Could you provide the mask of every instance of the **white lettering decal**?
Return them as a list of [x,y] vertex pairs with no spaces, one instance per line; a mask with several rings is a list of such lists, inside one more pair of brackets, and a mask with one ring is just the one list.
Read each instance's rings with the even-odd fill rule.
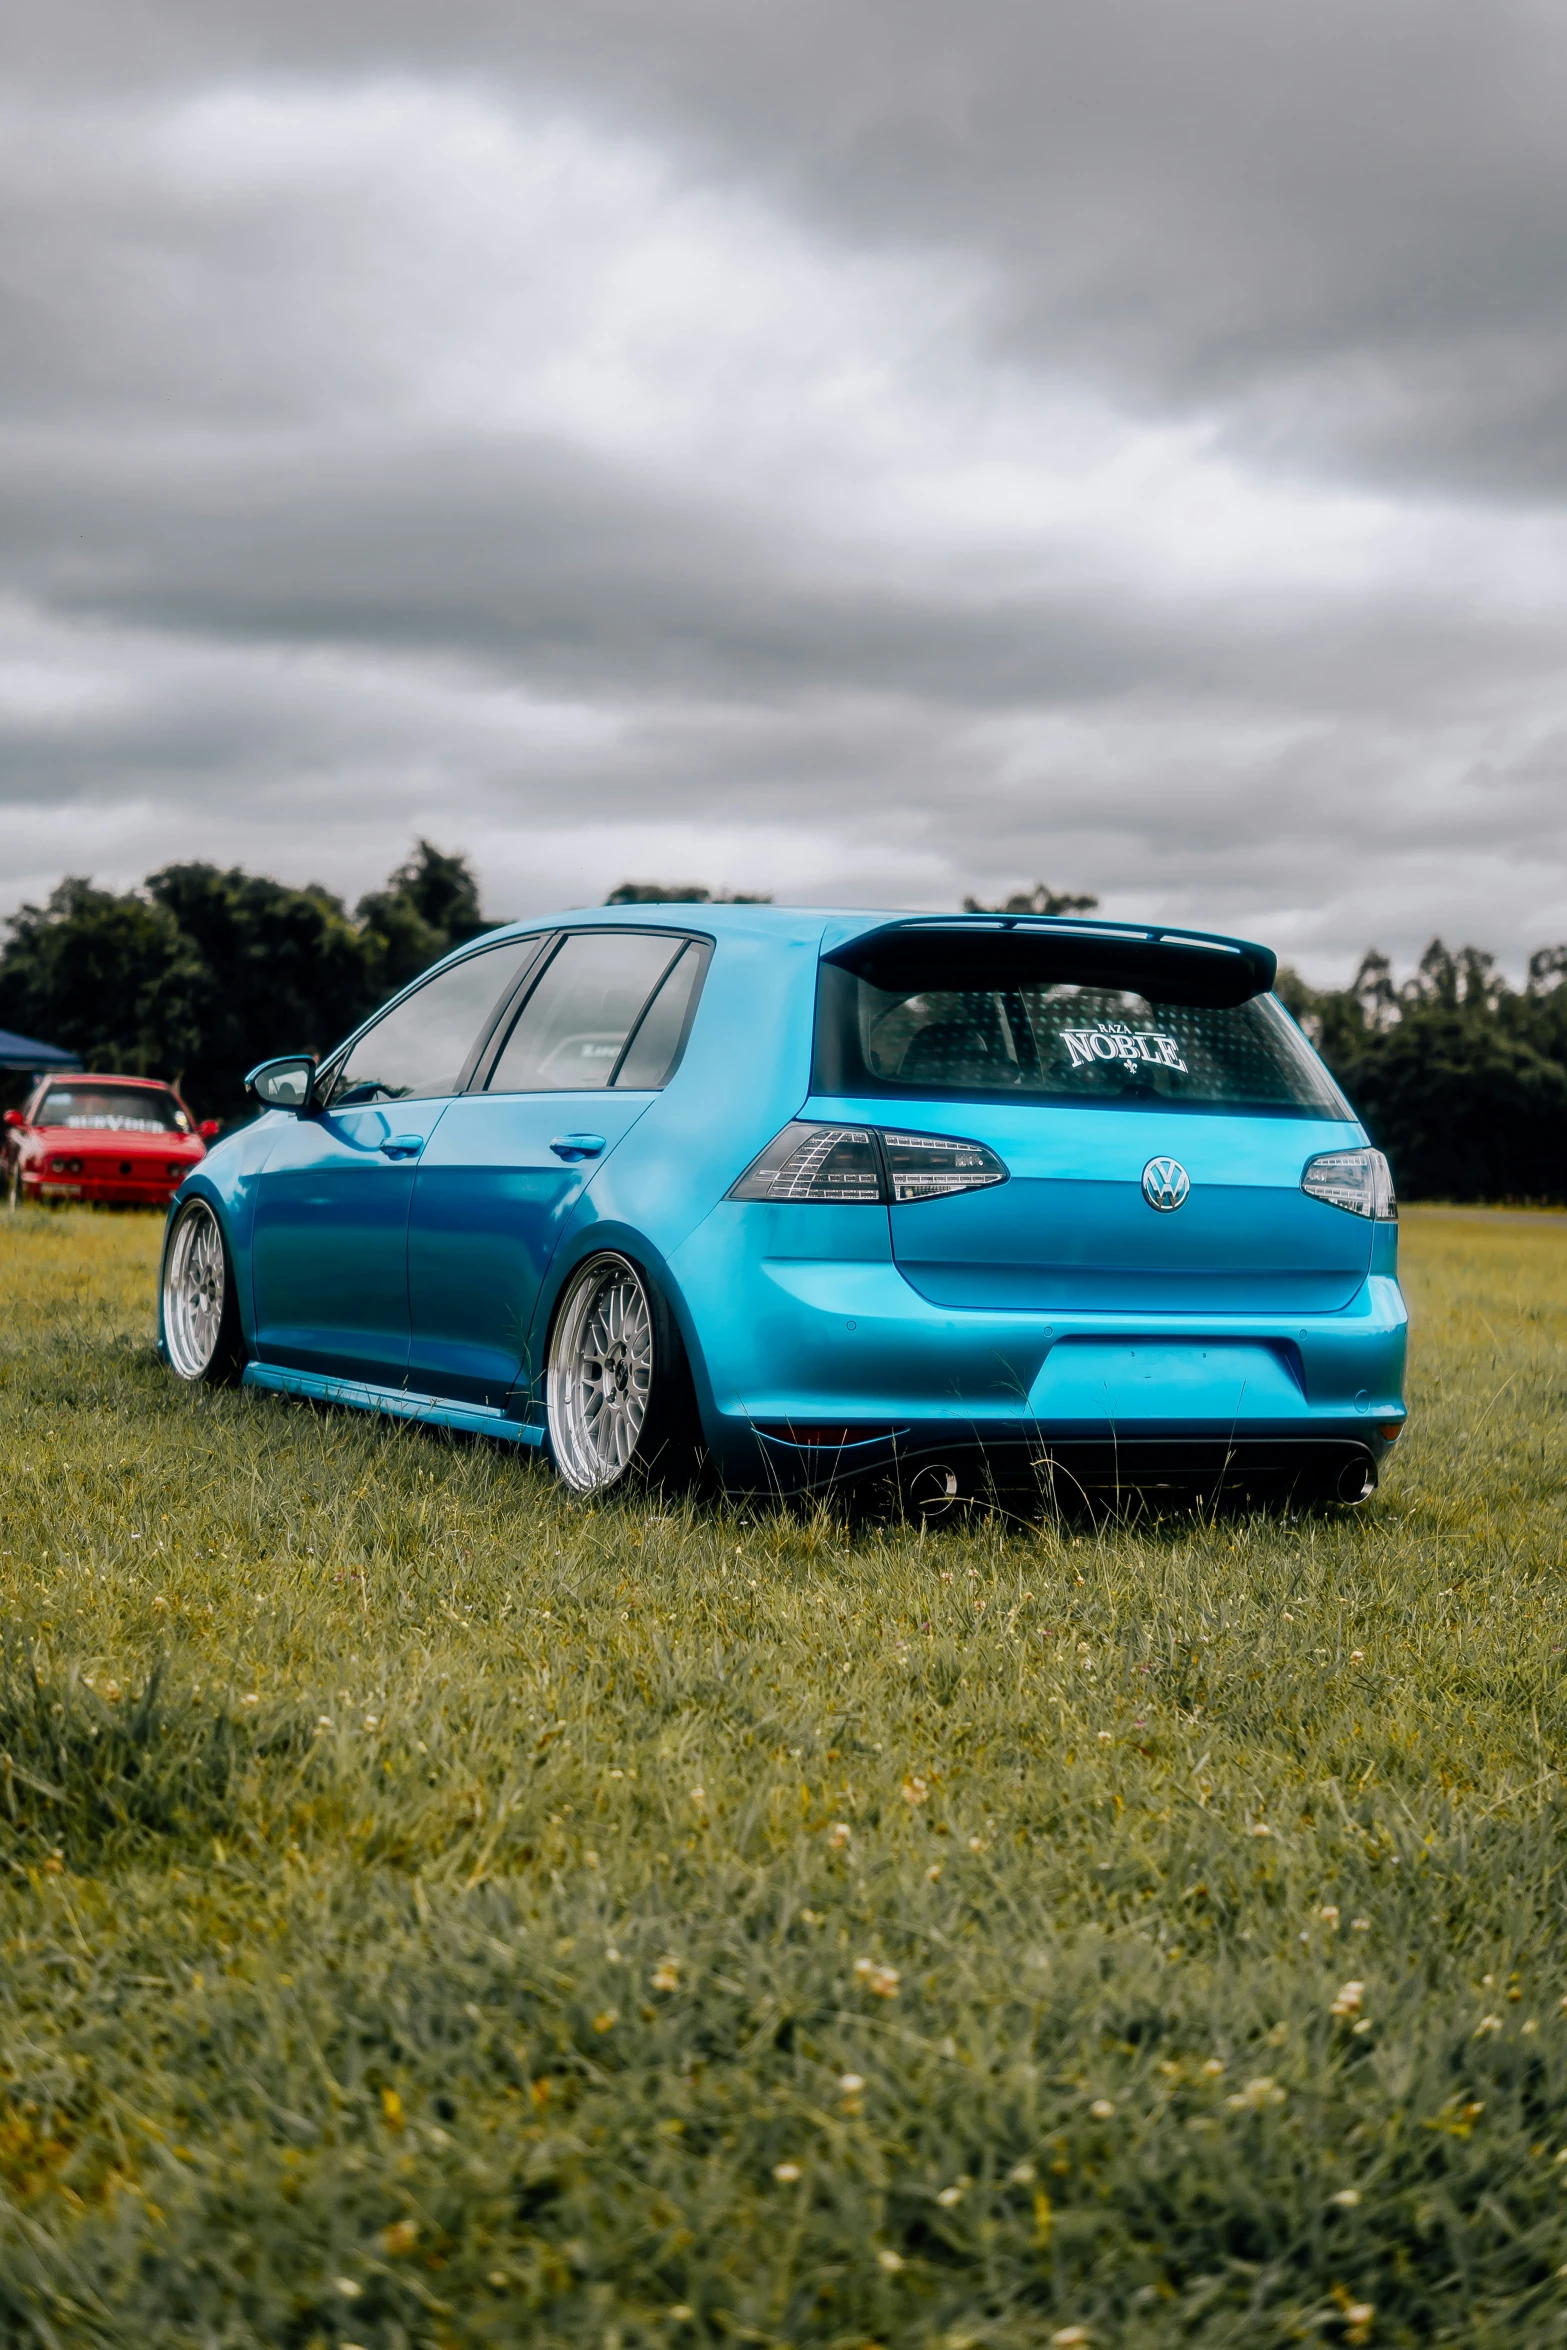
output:
[[133,1117],[116,1115],[99,1117],[88,1114],[75,1114],[63,1120],[48,1120],[49,1124],[58,1124],[70,1129],[121,1132],[156,1133],[169,1131],[162,1121],[139,1119]]
[[1130,1030],[1123,1024],[1106,1023],[1094,1029],[1062,1030],[1059,1034],[1068,1052],[1068,1071],[1100,1062],[1148,1063],[1184,1074],[1188,1072],[1176,1038],[1164,1032]]

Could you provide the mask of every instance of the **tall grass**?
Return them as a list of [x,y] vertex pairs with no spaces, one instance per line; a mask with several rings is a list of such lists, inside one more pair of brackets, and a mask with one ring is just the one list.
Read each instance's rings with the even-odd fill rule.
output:
[[1412,1215],[1404,1242],[1416,1327],[1412,1425],[1377,1500],[1359,1516],[1028,1528],[976,1521],[935,1533],[633,1501],[595,1510],[505,1452],[268,1399],[178,1391],[150,1348],[155,1223],[74,1212],[0,1219],[0,1598],[0,2343],[42,2345],[842,2345],[1567,2342],[1567,1999],[1562,1425],[1567,1223]]

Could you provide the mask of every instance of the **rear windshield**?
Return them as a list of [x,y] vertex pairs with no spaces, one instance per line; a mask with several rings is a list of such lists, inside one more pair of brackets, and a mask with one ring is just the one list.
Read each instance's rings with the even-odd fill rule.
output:
[[43,1098],[33,1121],[39,1126],[150,1133],[191,1132],[191,1121],[172,1093],[162,1088],[97,1083],[85,1085],[51,1086]]
[[1201,1111],[1244,1111],[1343,1120],[1353,1116],[1327,1073],[1275,998],[1264,993],[1227,1007],[1175,1002],[1132,988],[1019,975],[1019,984],[982,987],[881,985],[833,964],[823,964],[818,1018],[816,1089],[829,1094],[945,1095],[992,1099],[1028,1098],[1099,1107],[1178,1107]]

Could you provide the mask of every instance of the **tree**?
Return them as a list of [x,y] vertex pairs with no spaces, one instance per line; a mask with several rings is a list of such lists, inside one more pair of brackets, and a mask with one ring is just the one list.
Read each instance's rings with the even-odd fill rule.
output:
[[1436,938],[1407,983],[1395,988],[1386,956],[1369,953],[1348,989],[1314,991],[1292,973],[1280,973],[1279,991],[1305,1027],[1376,1141],[1388,1152],[1400,1190],[1408,1197],[1445,1199],[1562,1199],[1567,1185],[1567,948],[1544,949],[1532,958],[1524,992],[1510,990],[1491,956],[1469,946],[1453,954]]
[[176,1008],[196,973],[196,958],[169,911],[136,892],[118,894],[95,887],[86,877],[66,877],[43,905],[25,904],[9,923],[10,936],[0,962],[0,1024],[59,1043],[78,1054],[86,1065],[121,1069],[133,1074],[162,1073],[172,1049],[178,1062],[190,1041]]
[[154,903],[171,915],[190,951],[177,984],[169,983],[166,1064],[195,1102],[231,1116],[241,1108],[243,1072],[259,1060],[294,1049],[324,1052],[363,1018],[378,996],[374,959],[340,899],[316,884],[297,888],[235,869],[194,863],[168,867],[150,877],[146,887]]
[[964,897],[963,906],[965,912],[1054,917],[1075,912],[1088,912],[1098,907],[1099,900],[1096,894],[1086,893],[1057,892],[1041,881],[1034,884],[1031,889],[1014,892],[999,904],[991,905],[970,896]]
[[606,905],[628,905],[661,903],[708,904],[767,904],[773,902],[771,893],[753,893],[714,891],[704,885],[692,883],[665,883],[628,880],[616,886],[605,900]]
[[11,921],[0,963],[0,1024],[67,1045],[89,1066],[174,1079],[200,1114],[236,1115],[244,1111],[243,1075],[258,1060],[297,1048],[326,1052],[387,997],[458,943],[486,928],[474,879],[464,860],[422,841],[382,891],[367,895],[352,918],[340,899],[317,884],[300,887],[201,862],[172,865],[151,876],[141,890],[113,894],[80,877],[62,881],[43,906],[25,905]]
[[446,952],[487,928],[474,877],[463,857],[443,852],[421,837],[412,856],[391,877],[384,890],[363,896],[356,909],[367,960],[380,996],[393,993]]

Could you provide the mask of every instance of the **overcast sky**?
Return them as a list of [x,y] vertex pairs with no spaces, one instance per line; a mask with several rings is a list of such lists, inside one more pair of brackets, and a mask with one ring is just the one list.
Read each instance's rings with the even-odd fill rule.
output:
[[174,857],[235,861],[358,896],[426,834],[471,856],[496,914],[597,900],[624,876],[688,879],[816,901],[943,906],[1033,881],[1098,890],[1107,910],[1260,934],[1316,977],[1342,975],[1373,941],[1407,962],[1435,929],[1521,960],[1567,928],[1567,10],[1492,0],[806,0],[202,1],[4,0],[0,32],[0,911],[78,871],[124,887]]

